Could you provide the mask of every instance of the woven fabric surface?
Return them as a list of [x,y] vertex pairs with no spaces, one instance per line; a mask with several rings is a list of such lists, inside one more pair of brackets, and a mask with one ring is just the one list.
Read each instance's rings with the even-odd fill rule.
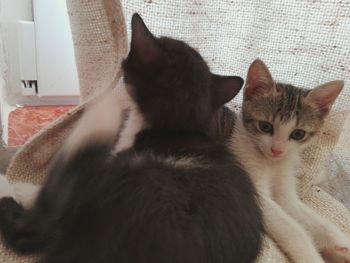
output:
[[[276,80],[308,88],[316,86],[324,82],[336,79],[343,79],[350,84],[350,3],[346,1],[322,1],[300,0],[291,1],[267,0],[258,1],[248,0],[220,0],[216,1],[202,0],[187,1],[183,0],[164,1],[160,0],[121,0],[129,32],[132,12],[139,12],[152,32],[158,35],[167,35],[185,40],[200,51],[206,59],[215,73],[245,76],[249,65],[257,56],[263,59],[269,67]],[[125,26],[119,0],[67,0],[71,23],[83,103],[76,109],[37,135],[17,153],[8,170],[10,180],[31,181],[37,183],[41,183],[45,175],[48,163],[79,117],[89,100],[104,89],[114,84],[120,74],[118,65],[127,51]],[[344,121],[349,112],[350,86],[346,85],[323,129],[305,155],[305,161],[300,173],[300,195],[306,203],[337,224],[346,232],[350,234],[350,217],[343,205],[315,185],[329,160],[329,156],[340,135]],[[263,250],[259,259],[262,263],[281,263],[289,261],[269,237],[266,237]],[[33,258],[17,257],[5,249],[0,249],[0,262],[33,262]],[[337,162],[344,160],[340,149],[333,156]],[[237,109],[242,98],[238,96],[230,105]]]
[[96,95],[96,93],[110,86],[120,75],[120,63],[125,56],[127,51],[127,44],[125,30],[124,18],[119,1],[115,0],[110,0],[88,1],[79,0],[77,1],[67,1],[68,12],[70,19],[75,50],[75,54],[78,70],[81,98],[83,102]]
[[335,148],[332,153],[326,161],[326,168],[324,172],[320,178],[318,185],[324,189],[338,200],[344,204],[349,210],[350,208],[350,149],[349,145],[350,139],[350,116],[349,116],[343,127],[339,140]]

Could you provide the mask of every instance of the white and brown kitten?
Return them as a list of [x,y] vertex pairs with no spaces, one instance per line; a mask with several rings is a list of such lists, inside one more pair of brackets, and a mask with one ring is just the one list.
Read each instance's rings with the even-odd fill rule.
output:
[[[255,60],[249,68],[245,88],[241,115],[237,123],[231,140],[232,149],[255,184],[260,197],[267,232],[290,257],[296,263],[322,263],[326,258],[330,262],[350,262],[350,239],[346,236],[334,225],[301,202],[297,194],[296,183],[296,172],[301,164],[302,152],[315,134],[319,132],[325,117],[329,112],[333,103],[343,88],[343,81],[333,81],[310,90],[298,88],[291,85],[276,83],[273,79],[266,65],[260,60]],[[323,255],[323,259],[318,251]]]

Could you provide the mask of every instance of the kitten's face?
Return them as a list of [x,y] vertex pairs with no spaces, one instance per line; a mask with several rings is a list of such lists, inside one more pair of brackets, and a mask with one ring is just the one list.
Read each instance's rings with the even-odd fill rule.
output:
[[232,99],[239,91],[243,84],[243,80],[239,77],[225,77],[212,74],[200,54],[184,42],[165,37],[157,38],[152,35],[138,15],[134,15],[132,22],[132,39],[130,52],[123,64],[126,83],[130,84],[130,93],[138,105],[148,125],[154,128],[182,130],[211,130],[215,112],[225,103]]
[[243,115],[243,122],[246,129],[257,148],[266,158],[274,160],[280,160],[292,154],[299,154],[307,145],[315,134],[320,130],[325,117],[328,113],[334,101],[342,89],[343,82],[339,81],[330,82],[323,85],[312,90],[307,90],[284,84],[274,82],[266,66],[259,59],[252,64],[248,73],[247,81],[244,94],[244,99],[242,111]]

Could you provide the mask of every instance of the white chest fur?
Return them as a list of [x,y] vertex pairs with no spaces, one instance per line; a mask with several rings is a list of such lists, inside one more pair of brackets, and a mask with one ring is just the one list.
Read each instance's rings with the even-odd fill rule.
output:
[[240,120],[237,123],[236,129],[231,139],[231,149],[249,175],[259,191],[266,193],[272,193],[277,191],[278,183],[276,184],[279,180],[284,180],[288,177],[295,177],[300,162],[300,158],[298,154],[287,156],[284,159],[275,161],[267,158],[262,154],[254,144],[252,140],[245,130]]

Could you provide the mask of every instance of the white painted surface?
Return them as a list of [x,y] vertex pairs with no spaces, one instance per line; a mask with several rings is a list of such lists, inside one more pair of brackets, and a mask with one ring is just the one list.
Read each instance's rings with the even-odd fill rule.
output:
[[8,135],[8,116],[10,112],[16,108],[10,104],[11,98],[18,98],[22,97],[21,92],[18,53],[18,20],[32,20],[32,9],[31,0],[0,0],[0,109],[2,134],[2,138],[6,144],[7,143]]
[[[1,126],[3,131],[2,135],[2,139],[7,143],[8,116],[10,112],[20,105],[69,105],[78,104],[79,99],[78,96],[56,96],[52,97],[24,96],[22,94],[19,59],[18,21],[33,21],[33,5],[32,0],[0,0],[0,104]],[[66,13],[61,8],[60,12],[62,12],[66,25],[68,24]],[[50,0],[46,2],[60,2],[61,4],[65,4],[65,0]],[[79,89],[77,84],[74,88]],[[56,52],[53,48],[51,52]],[[50,19],[54,19],[52,15]],[[51,30],[54,34],[54,29]]]
[[66,1],[60,0],[34,0],[33,5],[36,36],[37,56],[38,90],[38,95],[43,97],[48,96],[79,96],[79,86],[73,48],[73,44],[71,36],[71,32],[67,12]]
[[34,21],[19,21],[18,24],[19,56],[20,76],[21,80],[37,80],[36,59],[36,47],[35,38]]
[[19,62],[18,41],[18,20],[33,21],[32,10],[32,0],[0,0],[0,25],[1,51],[0,49],[1,56],[0,60],[1,68],[1,73],[4,80],[4,84],[2,87],[1,101],[6,99],[9,104],[19,103],[23,98],[22,94]]

